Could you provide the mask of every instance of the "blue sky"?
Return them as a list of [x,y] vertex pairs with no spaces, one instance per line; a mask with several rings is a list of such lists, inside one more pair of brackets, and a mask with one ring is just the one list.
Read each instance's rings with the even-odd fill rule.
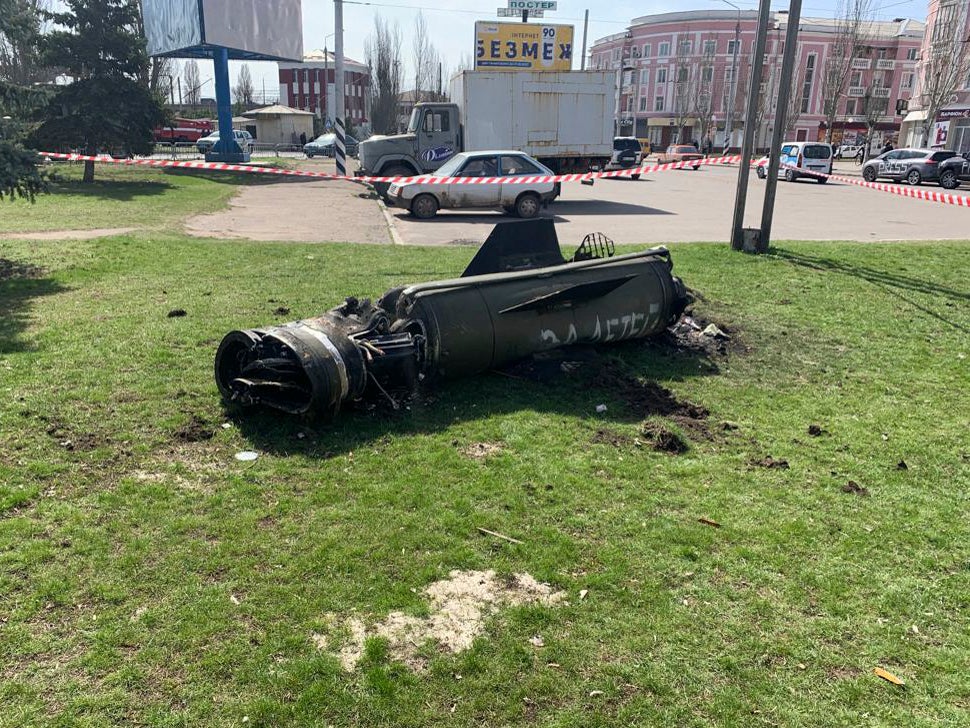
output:
[[[404,41],[403,53],[406,66],[410,55],[409,36],[419,7],[424,16],[432,38],[447,67],[454,69],[465,55],[470,55],[473,49],[473,28],[475,20],[495,20],[497,8],[505,4],[505,0],[448,0],[446,4],[429,0],[377,0],[372,3],[348,4],[344,4],[345,55],[364,62],[364,44],[373,27],[375,13],[400,24]],[[576,63],[578,67],[582,36],[583,10],[590,8],[589,43],[600,37],[622,31],[632,18],[655,13],[694,9],[730,9],[728,5],[714,0],[682,0],[678,2],[653,0],[621,1],[601,5],[584,0],[558,0],[558,11],[547,13],[543,21],[575,25]],[[326,38],[334,29],[332,0],[303,0],[305,48],[333,47],[333,38]],[[872,0],[876,16],[882,19],[908,17],[924,20],[927,8],[927,0]],[[259,90],[264,80],[267,92],[278,84],[275,64],[253,63],[249,67]],[[803,0],[803,16],[834,17],[839,0]],[[758,0],[732,0],[739,8],[757,10]],[[772,2],[772,10],[786,10],[788,2]],[[211,70],[202,63],[202,78],[211,77]],[[234,78],[239,64],[231,64]]]

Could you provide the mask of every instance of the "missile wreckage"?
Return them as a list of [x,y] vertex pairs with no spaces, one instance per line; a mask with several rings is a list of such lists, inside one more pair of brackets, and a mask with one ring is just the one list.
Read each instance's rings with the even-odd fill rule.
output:
[[319,316],[272,327],[232,331],[223,338],[215,357],[215,379],[224,399],[247,406],[262,405],[289,413],[336,415],[344,405],[370,397],[385,396],[394,402],[394,393],[414,391],[419,384],[481,373],[545,351],[577,344],[602,344],[657,335],[677,319],[689,300],[683,283],[673,275],[669,250],[660,247],[625,255],[615,255],[612,241],[599,234],[587,236],[569,261],[563,258],[551,219],[498,223],[460,278],[405,285],[388,290],[376,303],[351,297],[341,305]]

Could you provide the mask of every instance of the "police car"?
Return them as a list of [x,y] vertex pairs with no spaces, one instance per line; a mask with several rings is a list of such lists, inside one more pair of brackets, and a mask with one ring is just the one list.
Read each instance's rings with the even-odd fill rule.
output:
[[961,181],[966,181],[970,182],[970,151],[960,156],[956,156],[947,160],[940,165],[939,180],[940,185],[946,189],[954,189],[959,187]]
[[878,178],[887,178],[897,181],[905,180],[910,185],[919,185],[924,182],[939,180],[941,164],[951,158],[957,156],[957,152],[926,149],[903,149],[891,150],[867,162],[862,167],[863,178],[871,183]]

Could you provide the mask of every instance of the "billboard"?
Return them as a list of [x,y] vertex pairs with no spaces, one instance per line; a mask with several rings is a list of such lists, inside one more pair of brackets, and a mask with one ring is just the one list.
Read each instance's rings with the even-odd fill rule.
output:
[[950,125],[950,121],[938,121],[934,122],[933,132],[930,147],[946,147]]
[[224,47],[230,50],[230,59],[302,60],[303,53],[301,0],[141,0],[149,56],[163,55],[181,57],[209,57],[213,47]]
[[495,70],[570,71],[572,66],[573,26],[524,23],[499,23],[479,20],[475,25],[476,49],[475,70]]

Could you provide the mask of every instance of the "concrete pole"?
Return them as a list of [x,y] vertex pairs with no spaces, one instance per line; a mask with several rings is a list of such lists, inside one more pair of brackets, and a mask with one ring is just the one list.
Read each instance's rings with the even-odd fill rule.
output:
[[584,15],[583,36],[581,66],[581,70],[585,70],[586,66],[587,44],[588,21],[589,13],[587,8]]
[[748,96],[746,108],[743,139],[737,186],[735,207],[731,235],[731,247],[735,250],[743,250],[743,225],[754,135],[758,132],[753,121],[757,115],[757,106],[759,101],[763,62],[766,47],[768,24],[770,13],[770,0],[760,0],[758,23],[754,53],[752,59]]
[[737,19],[735,29],[734,51],[732,55],[732,70],[731,83],[729,97],[730,97],[725,126],[725,138],[722,151],[725,156],[729,153],[731,143],[733,135],[734,115],[736,104],[737,79],[739,50],[740,46],[741,24],[741,9],[732,3],[723,0],[729,5],[733,6],[737,11]]
[[342,0],[334,0],[335,12],[335,97],[335,124],[336,142],[335,146],[336,172],[339,175],[346,175],[346,151],[344,118],[345,112],[345,81],[343,43],[343,19]]
[[790,0],[789,10],[785,40],[785,50],[782,64],[773,134],[769,154],[769,163],[766,181],[767,182],[762,213],[761,232],[758,248],[759,253],[767,252],[769,246],[780,159],[780,148],[784,140],[784,135],[787,124],[787,117],[796,52],[800,20],[801,0]]

